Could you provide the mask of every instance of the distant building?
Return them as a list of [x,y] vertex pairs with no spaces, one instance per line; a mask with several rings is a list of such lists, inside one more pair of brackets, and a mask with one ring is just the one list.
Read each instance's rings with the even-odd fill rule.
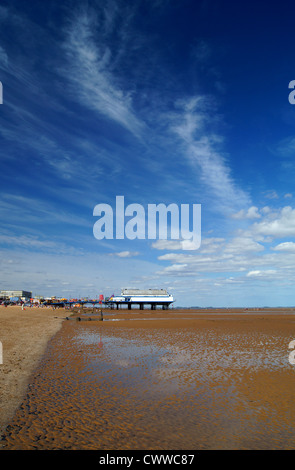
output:
[[23,300],[30,300],[28,299],[32,298],[32,292],[20,290],[3,290],[1,291],[0,292],[0,297],[5,298],[13,298],[17,297],[22,299]]

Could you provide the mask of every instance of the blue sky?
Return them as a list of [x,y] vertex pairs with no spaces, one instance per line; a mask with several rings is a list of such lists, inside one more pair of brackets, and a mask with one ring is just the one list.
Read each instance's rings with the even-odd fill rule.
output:
[[[295,256],[295,106],[289,103],[289,82],[295,79],[294,52],[294,2],[191,0],[101,1],[0,2],[0,80],[3,86],[3,102],[0,106],[1,172],[0,231],[0,288],[32,290],[34,295],[85,296],[111,295],[126,287],[167,288],[181,306],[294,306]],[[93,235],[93,208],[102,202],[115,208],[115,196],[124,196],[126,204],[202,204],[202,241],[199,250],[184,250],[180,240],[97,240]]]

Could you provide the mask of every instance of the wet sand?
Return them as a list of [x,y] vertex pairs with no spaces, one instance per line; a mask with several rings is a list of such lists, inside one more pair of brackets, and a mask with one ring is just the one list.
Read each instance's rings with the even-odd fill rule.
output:
[[[58,331],[50,340],[40,363],[37,359],[44,350],[44,341],[34,357],[34,372],[19,380],[19,384],[28,384],[21,404],[12,419],[10,410],[9,421],[2,443],[4,449],[102,449],[197,449],[295,449],[295,408],[294,404],[295,366],[289,363],[289,342],[295,338],[295,321],[294,310],[280,310],[240,311],[178,311],[104,312],[104,322],[98,321],[98,316],[79,312],[79,322],[73,316],[59,328],[64,311],[48,311],[48,317],[44,321]],[[5,393],[13,395],[13,386],[7,380]],[[28,312],[28,325],[37,324],[38,320],[32,321]],[[20,373],[15,370],[13,377]]]

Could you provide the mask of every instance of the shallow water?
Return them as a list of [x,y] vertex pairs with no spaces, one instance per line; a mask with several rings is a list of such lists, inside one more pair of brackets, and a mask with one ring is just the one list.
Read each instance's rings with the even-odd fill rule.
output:
[[198,327],[187,326],[176,328],[139,327],[114,325],[104,322],[65,322],[61,330],[50,343],[46,354],[32,380],[26,398],[7,431],[3,442],[4,448],[15,449],[242,449],[294,449],[295,427],[294,397],[295,381],[295,369],[288,361],[288,344],[293,335],[288,324],[283,328],[249,328],[245,322],[222,322],[218,320]]

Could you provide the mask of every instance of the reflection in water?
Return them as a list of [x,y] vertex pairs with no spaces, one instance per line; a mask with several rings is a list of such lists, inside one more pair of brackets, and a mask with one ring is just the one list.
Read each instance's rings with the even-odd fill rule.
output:
[[293,448],[294,442],[295,417],[293,403],[293,393],[295,382],[294,371],[288,361],[286,350],[288,331],[267,332],[230,327],[182,328],[166,329],[111,326],[96,322],[66,322],[59,333],[50,344],[46,355],[34,377],[25,400],[8,430],[4,444],[11,449],[166,449]]

